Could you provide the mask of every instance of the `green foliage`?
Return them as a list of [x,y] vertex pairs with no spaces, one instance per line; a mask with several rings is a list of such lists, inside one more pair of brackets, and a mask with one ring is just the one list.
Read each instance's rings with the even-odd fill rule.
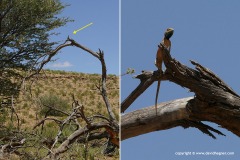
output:
[[114,115],[115,115],[117,120],[121,119],[119,117],[119,112],[114,110],[113,109]]
[[135,73],[135,69],[129,68],[128,68],[126,72],[127,74],[131,74]]
[[66,87],[71,88],[72,88],[72,87],[71,83],[68,83],[67,85],[66,83]]
[[8,111],[7,113],[6,109],[2,108],[0,111],[0,126],[1,126],[6,122],[8,115]]
[[67,74],[67,72],[63,70],[53,70],[50,72],[57,74],[63,74],[61,75]]
[[41,115],[45,115],[48,111],[48,115],[55,116],[63,116],[62,113],[58,112],[59,111],[53,110],[49,111],[49,107],[51,107],[55,109],[63,111],[67,111],[67,110],[69,107],[68,102],[55,95],[49,94],[50,95],[45,95],[40,97],[40,106],[41,108],[40,113]]
[[121,75],[123,76],[129,74],[134,74],[135,73],[135,69],[129,68],[128,68],[126,72],[123,74]]
[[41,91],[39,87],[37,87],[35,91],[36,98],[37,97],[40,95]]
[[108,74],[109,78],[110,76],[111,78],[117,76],[114,74]]
[[65,137],[65,138],[70,136],[75,130],[76,132],[77,127],[74,125],[65,125],[64,129],[62,133],[62,136]]
[[27,123],[26,122],[26,120],[25,119],[21,119],[21,124]]
[[[31,69],[35,69],[36,61],[45,54],[50,51],[57,42],[50,41],[52,35],[56,35],[57,33],[51,31],[64,25],[71,20],[67,18],[61,18],[57,15],[66,7],[58,0],[1,0],[0,3],[0,85],[0,95],[9,96],[14,94],[17,95],[20,87],[21,81],[20,81],[25,71]],[[13,76],[16,79],[13,82]]]
[[112,97],[116,97],[119,96],[119,92],[120,91],[116,90],[111,92],[114,92],[112,93]]
[[63,96],[66,96],[67,94],[65,90],[60,90],[60,94]]
[[28,117],[28,118],[33,119],[34,117],[31,113]]
[[53,122],[49,122],[43,130],[42,136],[47,138],[48,139],[53,139],[56,135],[58,132],[58,127],[56,126],[55,125]]
[[25,102],[22,107],[24,109],[28,108],[28,103]]

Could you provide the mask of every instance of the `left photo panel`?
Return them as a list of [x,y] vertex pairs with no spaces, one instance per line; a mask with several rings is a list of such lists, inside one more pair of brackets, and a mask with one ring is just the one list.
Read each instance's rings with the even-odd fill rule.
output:
[[0,0],[0,7],[0,159],[33,159],[92,160],[96,159],[119,160],[119,89],[119,25],[119,1],[101,0],[103,1],[49,0],[34,1],[30,0]]

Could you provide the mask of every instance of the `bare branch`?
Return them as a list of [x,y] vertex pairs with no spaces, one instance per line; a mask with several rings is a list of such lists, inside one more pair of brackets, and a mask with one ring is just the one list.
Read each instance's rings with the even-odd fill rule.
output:
[[[160,46],[164,48],[163,58],[166,68],[163,76],[163,80],[168,80],[182,86],[190,89],[190,91],[195,92],[195,97],[190,99],[183,99],[179,101],[169,103],[165,102],[158,105],[158,115],[154,114],[153,107],[143,108],[143,109],[128,113],[123,115],[121,121],[122,140],[135,136],[146,133],[158,130],[169,129],[177,126],[190,127],[198,128],[202,132],[214,138],[216,137],[210,132],[214,132],[218,134],[225,135],[215,129],[202,123],[201,121],[208,121],[216,123],[229,130],[240,137],[240,128],[238,124],[240,123],[240,96],[236,93],[212,72],[208,69],[193,61],[191,61],[196,67],[197,70],[192,69],[184,65],[172,58],[167,49],[163,46]],[[138,76],[141,80],[140,84],[124,101],[121,106],[122,112],[126,110],[136,98],[158,78],[155,74],[148,74],[152,72],[145,72]],[[147,82],[147,86],[143,84]]]
[[166,77],[163,75],[160,76],[162,77],[158,77],[157,71],[154,72],[150,71],[142,71],[142,73],[134,77],[140,79],[140,83],[132,93],[121,103],[121,112],[123,113],[145,90],[153,84],[153,82],[157,81],[158,79],[165,80],[166,80]]
[[191,97],[189,98],[181,99],[168,102],[162,103],[158,105],[158,114],[156,115],[154,106],[149,107],[138,110],[125,114],[122,115],[121,120],[121,140],[124,140],[132,137],[151,132],[161,130],[168,129],[174,127],[176,127],[179,121],[183,120],[188,118],[188,116],[186,108],[187,102],[193,98]]
[[45,118],[38,123],[33,127],[33,130],[37,128],[35,127],[37,127],[43,124],[46,120],[50,120],[54,121],[59,124],[61,124],[62,121],[58,120],[58,119],[46,117],[47,118]]
[[101,87],[102,85],[101,92],[102,96],[104,101],[107,108],[108,113],[110,118],[115,124],[115,126],[119,126],[116,124],[118,124],[115,116],[112,110],[112,108],[109,102],[106,90],[106,85],[107,71],[105,62],[104,57],[104,53],[99,48],[99,53],[95,52],[71,39],[68,37],[64,44],[59,45],[56,49],[49,53],[47,59],[41,62],[39,67],[36,72],[25,78],[28,79],[35,75],[39,73],[46,64],[51,61],[52,57],[56,55],[58,51],[59,51],[63,48],[69,46],[74,46],[80,48],[85,51],[89,53],[93,56],[97,58],[101,62],[102,68],[102,82]]
[[118,123],[114,114],[112,110],[112,108],[110,104],[107,96],[106,87],[106,82],[107,74],[106,70],[107,71],[105,62],[104,57],[104,55],[103,50],[102,52],[99,48],[99,54],[98,52],[99,58],[100,62],[101,60],[102,68],[102,90],[101,90],[102,92],[101,93],[104,101],[107,108],[108,113],[110,117],[110,120],[115,123],[115,126],[118,126]]
[[64,127],[67,122],[70,121],[73,116],[76,115],[77,111],[82,107],[84,107],[79,105],[77,106],[75,107],[77,108],[74,108],[71,114],[63,121],[61,125],[58,133],[56,137],[55,136],[55,140],[53,144],[54,145],[52,145],[50,150],[53,150],[54,147],[58,141],[59,138],[62,133]]
[[[154,106],[149,107],[138,110],[122,115],[121,132],[121,139],[124,140],[132,137],[151,132],[173,128],[177,126],[181,126],[185,128],[192,127],[199,129],[199,130],[208,135],[214,138],[216,138],[210,131],[214,132],[221,135],[225,135],[224,134],[217,130],[196,120],[191,118],[191,114],[189,113],[188,109],[192,104],[193,99],[194,101],[194,97],[191,97],[187,98],[179,99],[159,104],[158,109],[158,114],[156,117]],[[196,105],[198,104],[193,104]],[[196,107],[198,106],[193,106]]]
[[77,138],[84,134],[85,134],[93,130],[99,129],[102,128],[106,127],[109,125],[106,123],[97,123],[95,124],[91,124],[91,126],[86,126],[88,127],[81,128],[77,130],[68,137],[58,148],[53,150],[54,153],[50,154],[47,158],[49,157],[54,158],[55,158],[60,154],[66,151],[69,147],[69,145],[70,145],[77,140]]
[[[97,133],[90,133],[89,138],[88,136],[88,141],[91,141],[97,139],[108,138],[108,136],[109,136],[107,132],[99,132]],[[86,139],[86,137],[79,137],[77,141],[79,143],[85,143]]]
[[100,59],[99,53],[98,55],[97,53],[82,45],[78,43],[72,39],[71,40],[68,36],[67,42],[68,41],[72,42],[70,44],[73,46],[75,46],[82,49],[83,50],[89,53],[95,57],[99,59]]
[[111,123],[111,120],[110,120],[106,117],[102,115],[92,115],[94,116],[88,118],[91,120],[92,119],[96,119],[96,118],[105,120],[110,123]]
[[[46,158],[56,158],[60,154],[66,151],[70,146],[73,143],[78,139],[81,139],[85,134],[89,134],[88,140],[98,138],[104,137],[109,139],[114,145],[119,146],[119,137],[118,139],[119,126],[115,116],[112,110],[112,107],[109,101],[107,94],[106,80],[107,78],[107,70],[104,58],[104,53],[99,48],[99,52],[95,52],[71,39],[68,37],[64,43],[60,45],[54,50],[48,53],[43,61],[38,63],[39,66],[35,72],[27,76],[24,80],[32,77],[37,74],[39,74],[42,69],[48,62],[52,61],[52,59],[62,48],[70,46],[74,46],[79,48],[89,53],[93,56],[97,58],[101,62],[102,70],[102,75],[100,84],[98,88],[100,91],[108,112],[108,117],[100,115],[93,115],[90,117],[86,117],[84,110],[84,106],[77,101],[73,95],[73,100],[72,107],[73,109],[71,114],[57,110],[57,111],[67,116],[67,118],[63,120],[59,120],[54,118],[47,118],[48,111],[46,114],[44,119],[35,125],[33,129],[34,129],[42,124],[42,128],[46,120],[51,120],[56,122],[60,126],[58,133],[53,141],[49,147],[49,152]],[[71,134],[64,142],[59,142],[59,138],[63,131],[66,124],[71,121],[74,121],[78,127],[76,131]],[[91,132],[95,131],[102,128],[107,130],[106,131],[102,130],[98,135],[92,135]],[[86,122],[86,125],[82,127],[76,118],[80,118]],[[56,110],[53,106],[45,106],[49,108],[49,112],[52,110]],[[95,118],[97,123],[95,123],[91,120],[95,120]],[[58,143],[62,143],[57,148]]]
[[55,107],[54,107],[47,105],[43,104],[43,106],[47,107],[51,110],[53,110],[58,112],[64,115],[69,116],[69,113],[63,111],[58,109]]

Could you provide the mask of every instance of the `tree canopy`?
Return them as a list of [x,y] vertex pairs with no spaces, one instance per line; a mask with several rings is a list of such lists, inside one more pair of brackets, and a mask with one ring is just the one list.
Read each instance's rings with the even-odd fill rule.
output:
[[50,37],[59,33],[53,32],[53,30],[64,25],[71,20],[68,18],[58,16],[61,11],[67,6],[62,4],[59,0],[40,0],[36,1],[28,0],[1,0],[0,3],[0,70],[0,96],[9,96],[15,94],[15,96],[18,92],[21,81],[20,81],[24,76],[24,71],[35,70],[38,62],[42,60],[53,47],[57,42],[50,41]]

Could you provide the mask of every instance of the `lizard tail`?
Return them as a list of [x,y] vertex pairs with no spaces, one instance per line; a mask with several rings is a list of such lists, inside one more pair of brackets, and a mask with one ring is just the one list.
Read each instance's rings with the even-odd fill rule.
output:
[[157,103],[158,97],[160,86],[160,80],[158,80],[157,91],[156,91],[155,104],[156,116],[157,114]]

